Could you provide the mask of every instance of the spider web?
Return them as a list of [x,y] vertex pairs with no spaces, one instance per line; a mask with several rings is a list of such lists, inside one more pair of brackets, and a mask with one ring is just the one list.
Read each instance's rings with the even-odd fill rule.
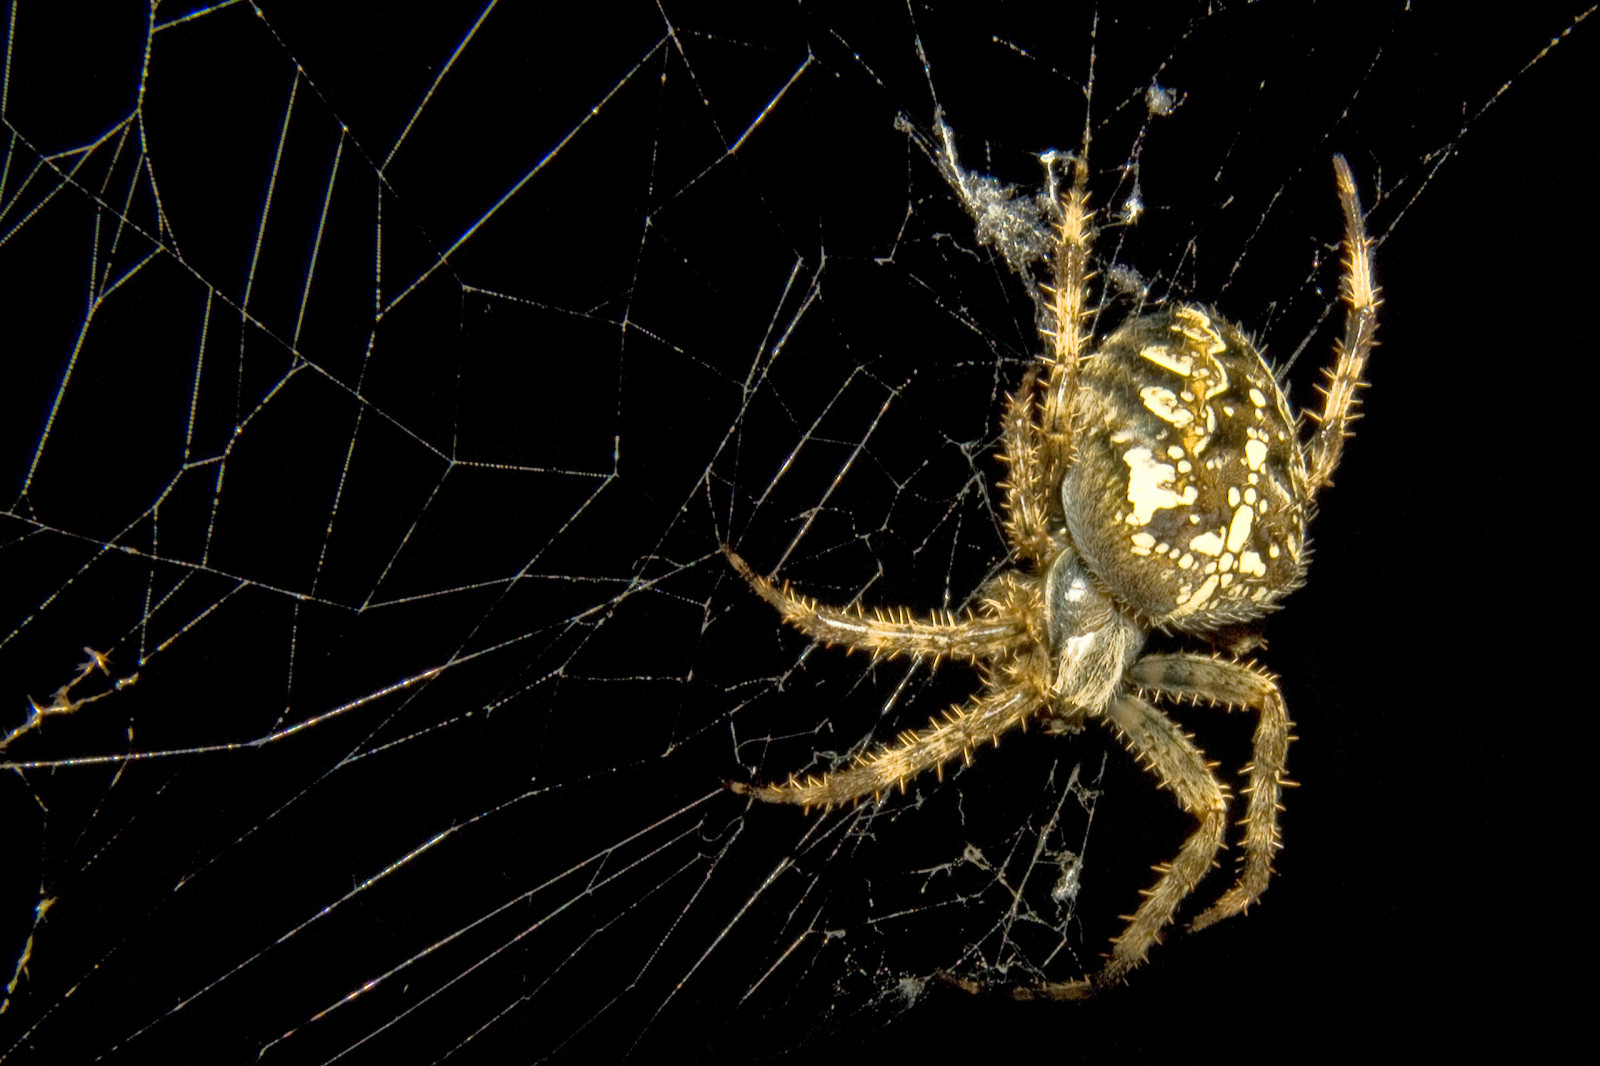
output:
[[[1439,430],[1401,412],[1450,409],[1433,355],[1482,334],[1442,332],[1479,261],[1536,232],[1490,221],[1478,169],[1493,161],[1531,210],[1577,186],[1577,151],[1540,133],[1564,124],[1595,28],[1582,6],[1454,26],[1479,48],[1445,55],[1437,19],[1391,3],[1355,20],[1337,5],[1200,5],[1128,20],[1067,4],[855,13],[828,5],[710,14],[673,4],[543,15],[492,3],[306,13],[289,4],[6,7],[0,189],[2,459],[12,496],[0,515],[0,667],[9,740],[0,797],[0,956],[7,959],[0,1060],[527,1061],[658,1057],[663,1049],[733,1061],[844,1050],[984,1047],[976,1021],[1010,1025],[1010,1048],[1060,1036],[1062,1008],[1007,1006],[944,988],[938,977],[1029,981],[1092,971],[1149,872],[1176,849],[1186,822],[1108,737],[1019,737],[894,799],[820,817],[747,805],[722,782],[825,770],[972,693],[971,671],[849,658],[784,630],[722,560],[722,543],[825,602],[958,609],[1006,562],[993,457],[1000,406],[1038,349],[1031,304],[986,249],[919,144],[943,108],[967,167],[1031,189],[1044,149],[1076,149],[1088,114],[1105,304],[1101,331],[1145,299],[1211,302],[1263,339],[1304,404],[1338,329],[1338,216],[1328,156],[1344,151],[1362,184],[1388,298],[1369,419],[1313,531],[1324,556],[1267,634],[1304,742],[1291,761],[1319,789],[1292,794],[1284,872],[1260,915],[1167,949],[1120,997],[1070,1014],[1080,1046],[1151,1052],[1181,1038],[1120,1028],[1156,1003],[1206,1017],[1242,982],[1287,1018],[1369,965],[1392,928],[1378,911],[1341,907],[1363,751],[1377,734],[1339,711],[1383,676],[1361,654],[1397,636],[1350,589],[1379,577],[1400,596],[1428,591],[1393,555],[1422,536],[1425,513],[1381,470]],[[1217,711],[1181,712],[1226,773],[1248,760],[1248,726]],[[1263,958],[1289,976],[1259,989]]]

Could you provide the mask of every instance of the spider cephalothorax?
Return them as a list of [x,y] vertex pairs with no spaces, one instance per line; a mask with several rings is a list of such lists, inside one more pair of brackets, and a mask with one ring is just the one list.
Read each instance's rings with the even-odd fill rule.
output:
[[[1098,975],[1013,991],[1024,996],[1078,997],[1119,979],[1140,962],[1212,863],[1224,837],[1229,797],[1192,741],[1152,701],[1181,699],[1254,709],[1259,716],[1249,774],[1240,871],[1234,885],[1190,924],[1196,929],[1245,910],[1265,889],[1279,842],[1277,817],[1290,725],[1277,682],[1253,663],[1208,652],[1141,655],[1150,628],[1178,630],[1221,645],[1229,627],[1258,618],[1305,579],[1305,528],[1319,490],[1328,484],[1351,423],[1379,303],[1359,201],[1348,165],[1333,159],[1344,222],[1346,322],[1313,431],[1303,440],[1277,379],[1243,331],[1207,308],[1183,303],[1133,317],[1091,351],[1086,293],[1093,233],[1084,156],[1046,155],[1047,190],[1031,200],[959,167],[950,131],[940,120],[935,160],[978,226],[1028,284],[1037,302],[1046,351],[1008,403],[1002,427],[1006,528],[1015,564],[983,588],[977,612],[923,617],[827,607],[773,584],[729,550],[734,568],[793,625],[818,640],[889,656],[963,659],[984,667],[984,691],[922,729],[820,777],[732,789],[767,802],[827,807],[881,794],[926,769],[937,769],[1037,714],[1068,730],[1091,718],[1106,722],[1199,824],[1175,858],[1164,866]],[[1065,164],[1072,181],[1059,189],[1056,167]]]

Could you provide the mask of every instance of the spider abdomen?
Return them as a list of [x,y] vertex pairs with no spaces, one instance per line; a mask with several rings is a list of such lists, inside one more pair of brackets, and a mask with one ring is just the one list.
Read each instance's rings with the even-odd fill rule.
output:
[[1199,632],[1257,617],[1301,582],[1308,492],[1305,467],[1288,404],[1260,353],[1237,327],[1200,306],[1180,305],[1135,318],[1112,335],[1080,368],[1080,418],[1075,428],[1076,451],[1061,488],[1068,530],[1079,553],[1119,600],[1156,625]]

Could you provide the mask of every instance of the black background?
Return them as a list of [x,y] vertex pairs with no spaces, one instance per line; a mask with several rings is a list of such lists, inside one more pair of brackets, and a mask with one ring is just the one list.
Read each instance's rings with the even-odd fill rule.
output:
[[[11,707],[70,676],[78,645],[105,647],[138,684],[7,749],[17,762],[237,744],[343,705],[458,656],[445,674],[260,747],[5,775],[0,959],[17,957],[40,892],[55,899],[0,1027],[0,1055],[20,1062],[161,1057],[205,1061],[273,1060],[370,1061],[613,1059],[1052,1054],[1066,1061],[1551,1048],[1559,1035],[1559,953],[1582,949],[1572,862],[1585,852],[1583,685],[1565,684],[1566,635],[1589,597],[1578,465],[1589,437],[1593,126],[1594,17],[1530,67],[1578,6],[1179,5],[1129,16],[1059,4],[838,6],[492,11],[389,162],[390,149],[479,11],[440,5],[220,10],[156,34],[140,99],[147,12],[23,8],[13,21],[0,239],[3,357],[0,672]],[[1077,146],[1091,53],[1097,197],[1116,202],[1119,162],[1136,157],[1148,214],[1136,229],[1104,231],[1098,250],[1154,280],[1156,295],[1211,301],[1265,339],[1304,404],[1337,328],[1332,152],[1349,158],[1368,206],[1386,302],[1363,420],[1317,522],[1312,578],[1265,631],[1298,727],[1281,875],[1249,918],[1164,946],[1128,986],[1087,1005],[1015,1004],[932,987],[912,1006],[892,993],[979,935],[979,906],[936,908],[903,881],[949,844],[948,818],[978,841],[1051,775],[1108,765],[1087,871],[1113,886],[1080,901],[1087,964],[1183,826],[1113,743],[1020,740],[871,825],[745,809],[720,782],[802,768],[809,752],[916,725],[964,682],[947,670],[887,724],[874,714],[900,678],[782,634],[716,555],[722,539],[821,598],[957,606],[1005,553],[986,505],[1000,397],[1035,351],[1028,306],[903,132],[944,107],[968,166],[1031,185],[1042,149]],[[1247,759],[1245,724],[1193,710],[1183,720],[1227,767]],[[342,121],[347,128],[310,301],[299,301]],[[148,182],[126,192],[143,135],[170,231],[157,251]],[[255,241],[291,83],[296,96],[265,239]],[[90,276],[113,277],[149,257],[82,331]],[[1141,93],[1154,79],[1182,94],[1176,115],[1149,121]],[[558,145],[552,158],[458,249],[455,240]],[[76,347],[75,376],[33,468],[64,366]],[[207,326],[199,412],[186,432],[201,322]],[[139,102],[144,123],[78,156]],[[397,966],[397,974],[319,1019],[314,1015]],[[361,888],[440,832],[446,839]]]

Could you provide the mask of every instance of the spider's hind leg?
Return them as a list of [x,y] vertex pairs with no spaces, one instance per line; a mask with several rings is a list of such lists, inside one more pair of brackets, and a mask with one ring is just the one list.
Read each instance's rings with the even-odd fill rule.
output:
[[1000,459],[1008,468],[1008,476],[998,486],[1004,493],[1002,504],[1007,536],[1021,560],[1032,566],[1038,566],[1051,558],[1058,549],[1051,525],[1052,516],[1061,509],[1056,495],[1060,482],[1050,483],[1052,467],[1036,419],[1040,367],[1036,363],[1027,370],[1017,391],[1008,397],[1002,428]]
[[1306,445],[1309,489],[1312,495],[1328,484],[1341,456],[1343,445],[1357,416],[1358,389],[1364,386],[1363,373],[1374,342],[1378,309],[1381,303],[1372,268],[1371,241],[1366,232],[1361,206],[1351,170],[1341,155],[1334,158],[1339,197],[1345,221],[1344,275],[1340,286],[1346,307],[1345,334],[1336,347],[1336,362],[1321,390],[1325,398],[1322,413],[1308,412],[1318,427]]
[[1087,293],[1094,232],[1087,191],[1087,164],[1081,156],[1068,159],[1073,183],[1058,196],[1059,218],[1056,226],[1051,285],[1046,291],[1051,329],[1045,332],[1047,373],[1040,404],[1040,436],[1048,462],[1045,474],[1052,493],[1058,488],[1073,451],[1072,429],[1078,395],[1079,364],[1089,355],[1090,337],[1084,325],[1089,315]]

